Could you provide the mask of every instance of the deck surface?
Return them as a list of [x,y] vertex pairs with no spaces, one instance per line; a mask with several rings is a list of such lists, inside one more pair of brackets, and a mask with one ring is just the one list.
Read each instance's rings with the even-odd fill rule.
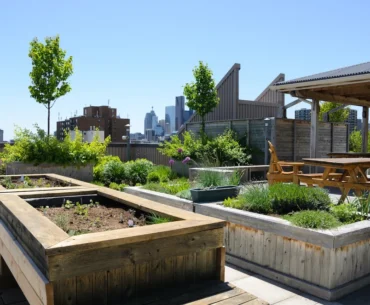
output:
[[[188,286],[184,291],[184,287],[176,289],[169,289],[159,294],[151,295],[151,294],[139,299],[134,299],[123,304],[116,304],[119,305],[211,305],[238,305],[242,304],[251,305],[269,305],[267,303],[250,294],[239,288],[227,283],[213,282],[205,282],[207,283]],[[26,300],[22,292],[12,278],[8,278],[5,280],[0,280],[0,305],[26,305],[30,304]]]

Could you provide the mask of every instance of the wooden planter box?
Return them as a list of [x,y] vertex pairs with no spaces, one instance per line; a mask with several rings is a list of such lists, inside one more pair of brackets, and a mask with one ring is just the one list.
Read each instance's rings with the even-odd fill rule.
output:
[[47,191],[51,192],[55,191],[64,190],[75,189],[98,188],[97,186],[92,184],[71,178],[55,174],[26,174],[22,175],[0,175],[0,179],[7,177],[15,178],[19,179],[21,176],[25,176],[38,179],[43,178],[53,181],[64,182],[69,186],[55,187],[45,187],[39,188],[33,187],[29,188],[11,189],[6,189],[0,185],[0,194],[5,193],[25,193],[34,192]]
[[[223,229],[225,222],[217,219],[191,213],[107,188],[68,190],[63,191],[14,194],[0,194],[0,253],[12,272],[31,305],[92,304],[121,304],[124,300],[138,296],[146,296],[167,289],[175,285],[187,285],[193,282],[211,279],[224,280],[224,264]],[[168,223],[79,235],[71,237],[44,216],[27,202],[27,198],[37,198],[61,196],[81,196],[87,194],[107,198],[141,211],[170,217],[177,220]]]
[[13,162],[6,165],[6,175],[16,175],[21,174],[25,175],[34,174],[45,174],[52,173],[79,180],[89,182],[93,181],[93,164],[88,164],[84,166],[76,167],[78,166],[65,166],[54,164],[42,164],[36,165],[20,162]]
[[219,218],[228,221],[225,230],[226,261],[245,269],[249,270],[303,291],[327,300],[336,300],[365,286],[370,284],[370,221],[364,221],[329,230],[312,230],[293,226],[289,222],[282,219],[225,207],[215,204],[195,204],[195,212],[201,214]]

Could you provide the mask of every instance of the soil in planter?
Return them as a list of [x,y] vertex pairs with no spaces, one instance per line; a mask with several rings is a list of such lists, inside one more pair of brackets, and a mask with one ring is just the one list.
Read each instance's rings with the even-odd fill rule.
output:
[[[80,205],[79,202],[74,202],[67,200],[62,207],[54,207],[45,206],[37,207],[37,210],[57,225],[71,236],[89,233],[120,229],[147,225],[157,223],[153,220],[151,215],[147,215],[133,209],[119,206],[115,206],[111,204],[106,205],[102,205],[95,201],[91,200],[89,204],[84,204]],[[162,222],[172,221],[170,219],[158,217]]]
[[24,176],[23,181],[19,178],[14,178],[10,177],[0,178],[0,186],[1,186],[6,189],[15,189],[36,188],[59,187],[61,187],[72,186],[68,183],[62,182],[41,177],[42,178],[35,177],[35,178],[27,176]]

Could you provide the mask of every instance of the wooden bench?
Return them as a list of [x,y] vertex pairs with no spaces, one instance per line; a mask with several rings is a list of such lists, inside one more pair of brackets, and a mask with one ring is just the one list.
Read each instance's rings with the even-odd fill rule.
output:
[[[315,173],[311,174],[297,174],[298,180],[298,184],[302,183],[306,183],[308,187],[313,187],[314,184],[317,184],[321,186],[318,182],[319,181],[323,180],[323,174],[321,173]],[[329,176],[333,181],[338,181],[343,175],[340,173],[330,173]]]

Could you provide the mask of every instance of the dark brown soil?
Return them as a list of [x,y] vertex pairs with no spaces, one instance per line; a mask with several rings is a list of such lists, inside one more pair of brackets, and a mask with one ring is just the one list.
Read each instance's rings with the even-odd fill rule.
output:
[[100,205],[99,206],[88,208],[87,215],[80,215],[76,214],[76,209],[74,208],[67,209],[63,207],[37,208],[40,212],[69,234],[74,235],[120,229],[129,227],[129,220],[133,221],[135,226],[142,226],[146,225],[146,220],[143,214],[139,218],[135,217],[135,210],[126,210],[122,208],[114,207],[108,207]]
[[50,180],[46,178],[36,178],[25,176],[22,182],[20,178],[0,178],[0,185],[7,189],[14,189],[33,188],[54,187],[63,187],[70,186],[70,184],[53,180]]

